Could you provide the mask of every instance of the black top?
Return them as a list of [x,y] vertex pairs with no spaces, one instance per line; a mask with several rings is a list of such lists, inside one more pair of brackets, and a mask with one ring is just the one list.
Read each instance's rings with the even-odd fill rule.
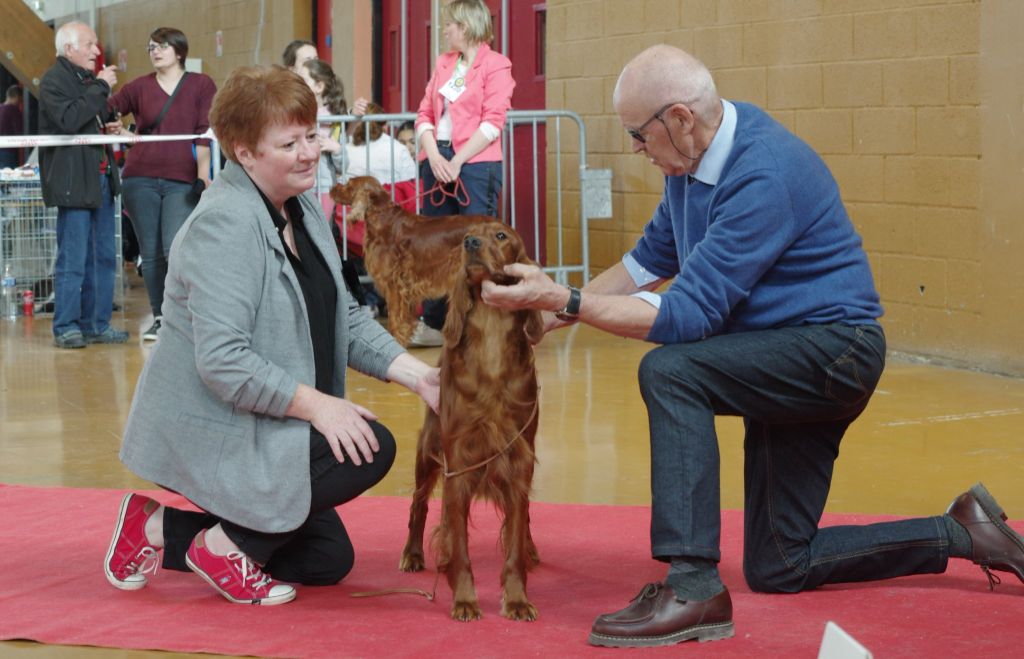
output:
[[317,250],[307,232],[304,223],[304,215],[299,200],[294,196],[286,200],[284,206],[291,221],[297,254],[293,254],[285,241],[282,233],[288,223],[260,190],[261,196],[281,237],[283,246],[297,278],[305,301],[315,364],[315,388],[324,393],[331,395],[334,372],[334,361],[337,297],[337,290],[329,268],[322,254]]

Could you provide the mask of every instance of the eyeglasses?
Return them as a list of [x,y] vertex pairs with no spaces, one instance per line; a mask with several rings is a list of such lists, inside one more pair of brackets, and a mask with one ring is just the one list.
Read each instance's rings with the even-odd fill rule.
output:
[[643,132],[650,123],[657,120],[663,123],[662,114],[671,107],[678,104],[682,104],[682,102],[671,102],[662,107],[652,116],[639,127],[634,129],[626,128],[626,131],[631,138],[641,143],[646,143],[646,138],[643,134]]
[[149,43],[146,48],[147,52],[151,53],[157,50],[165,50],[172,47],[169,43],[165,42],[159,44]]

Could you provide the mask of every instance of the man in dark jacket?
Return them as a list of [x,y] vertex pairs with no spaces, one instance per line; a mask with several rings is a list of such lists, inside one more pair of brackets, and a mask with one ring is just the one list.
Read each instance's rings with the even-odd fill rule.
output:
[[[55,313],[53,323],[54,344],[62,348],[82,348],[88,343],[125,343],[129,333],[110,327],[116,266],[115,225],[112,197],[121,190],[110,147],[94,145],[69,145],[40,148],[40,172],[44,203],[58,207],[57,228],[58,253],[55,274]],[[107,113],[107,100],[116,81],[115,66],[106,67],[94,75],[95,60],[100,53],[95,32],[85,23],[71,22],[60,27],[56,34],[57,61],[43,76],[40,86],[40,133],[46,135],[97,135],[101,133]]]

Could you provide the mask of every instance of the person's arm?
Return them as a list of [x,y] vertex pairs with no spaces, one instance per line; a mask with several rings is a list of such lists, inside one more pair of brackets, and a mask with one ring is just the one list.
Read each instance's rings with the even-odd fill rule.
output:
[[108,99],[108,108],[122,115],[133,115],[133,119],[137,124],[137,118],[134,117],[137,106],[137,99],[135,95],[137,85],[134,80],[125,85],[115,93],[111,94]]
[[435,64],[433,73],[426,87],[425,92],[418,109],[415,130],[420,142],[420,146],[436,179],[443,183],[451,183],[454,179],[450,162],[440,154],[436,141],[436,124],[439,118],[435,114],[433,103],[440,83],[439,73],[445,66],[443,65],[446,55],[441,55]]
[[486,70],[479,80],[483,87],[479,125],[470,138],[459,150],[451,160],[454,178],[458,176],[462,166],[490,145],[494,140],[499,138],[506,119],[506,115],[511,106],[511,98],[516,84],[511,74],[511,61],[497,53],[489,52],[487,62],[482,63]]
[[[212,79],[207,76],[200,74],[199,82],[201,83],[196,111],[196,123],[193,129],[196,134],[205,134],[209,128],[209,120],[208,116],[216,90],[216,86]],[[196,140],[197,178],[202,179],[208,188],[212,177],[211,170],[211,163],[212,159],[210,141],[205,139]]]
[[45,76],[40,86],[40,105],[57,126],[61,134],[74,135],[81,133],[86,126],[95,121],[97,115],[105,114],[111,87],[106,80],[98,78],[85,85],[75,80],[72,88],[59,78],[63,77],[64,71],[56,71],[51,75]]
[[455,154],[450,162],[450,174],[453,180],[459,176],[462,166],[471,159],[486,148],[493,140],[488,138],[480,129],[477,129],[466,143]]
[[388,380],[398,383],[420,396],[434,411],[438,412],[439,398],[439,368],[431,366],[405,352],[398,355],[388,368],[387,375]]
[[[664,280],[656,280],[641,288],[636,285],[621,261],[602,273],[582,289],[578,320],[613,334],[630,338],[646,339],[657,316],[659,309],[642,299],[631,295],[642,290],[654,290]],[[545,312],[545,328],[549,330],[572,323],[556,319],[554,314],[565,309],[570,297],[569,289],[553,281],[539,267],[521,264],[513,264],[505,267],[505,272],[521,279],[515,285],[499,286],[490,281],[483,282],[482,297],[486,304],[510,310],[535,309]]]
[[197,178],[203,180],[206,187],[209,187],[211,180],[211,149],[209,145],[203,145],[196,143]]
[[440,154],[437,146],[433,125],[421,134],[420,143],[426,156],[432,172],[437,180],[443,183],[449,183],[455,180],[457,173],[447,159]]
[[[366,408],[345,399],[323,393],[308,385],[300,383],[285,413],[288,416],[308,421],[326,438],[338,462],[344,462],[347,454],[356,466],[363,462],[373,462],[373,454],[380,450],[376,437],[366,420],[376,420],[377,416]],[[387,370],[386,376],[388,380],[401,384],[418,395],[436,412],[439,401],[439,369],[428,365],[404,351],[394,359]]]

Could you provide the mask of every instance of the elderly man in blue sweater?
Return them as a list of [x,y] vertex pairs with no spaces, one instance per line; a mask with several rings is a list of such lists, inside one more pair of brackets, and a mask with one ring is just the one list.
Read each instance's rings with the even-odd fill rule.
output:
[[652,556],[670,565],[664,582],[645,586],[626,609],[597,617],[589,641],[604,646],[662,646],[691,639],[714,640],[733,636],[732,604],[716,568],[720,558],[719,457],[714,415],[742,416],[745,423],[744,575],[752,590],[793,593],[829,583],[867,581],[914,574],[943,572],[950,557],[970,558],[984,569],[1009,570],[1024,581],[1024,539],[1004,523],[1001,508],[980,484],[956,498],[945,515],[862,526],[819,527],[843,433],[865,408],[883,370],[886,348],[879,317],[883,314],[866,256],[827,166],[805,143],[757,107],[719,98],[710,72],[697,59],[675,48],[660,44],[640,53],[622,70],[612,100],[633,145],[666,175],[663,197],[634,249],[581,290],[559,286],[534,266],[514,265],[506,269],[521,279],[515,286],[484,285],[484,302],[508,309],[533,308],[548,312],[548,330],[581,321],[614,334],[663,344],[642,358],[638,383],[648,410],[652,469]]

